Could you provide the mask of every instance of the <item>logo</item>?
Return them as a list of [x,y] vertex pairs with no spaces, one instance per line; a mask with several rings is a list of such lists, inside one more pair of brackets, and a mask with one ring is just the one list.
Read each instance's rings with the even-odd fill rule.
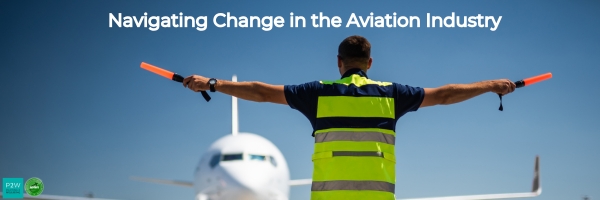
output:
[[13,198],[23,198],[23,178],[3,178],[3,182],[2,184],[3,190],[2,197],[6,199]]
[[25,192],[30,195],[33,196],[37,196],[41,194],[43,192],[44,186],[41,179],[37,178],[38,177],[34,177],[29,179],[28,179],[25,184]]

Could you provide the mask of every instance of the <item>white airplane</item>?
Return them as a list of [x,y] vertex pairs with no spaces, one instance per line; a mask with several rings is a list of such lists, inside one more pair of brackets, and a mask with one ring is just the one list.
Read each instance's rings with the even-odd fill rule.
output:
[[[308,179],[290,180],[289,171],[285,158],[277,147],[267,139],[255,134],[238,132],[238,119],[237,98],[232,96],[232,134],[225,136],[214,142],[200,160],[196,168],[193,182],[136,177],[130,177],[135,180],[193,188],[195,192],[195,200],[288,200],[290,186],[305,185],[310,185],[312,180]],[[483,200],[517,198],[535,197],[541,194],[539,167],[539,157],[536,157],[534,173],[533,187],[532,192],[459,196],[407,199],[397,199],[400,200]],[[25,194],[24,199],[63,200],[89,200],[92,198],[48,195],[41,195],[34,197]],[[231,80],[237,81],[235,74]]]

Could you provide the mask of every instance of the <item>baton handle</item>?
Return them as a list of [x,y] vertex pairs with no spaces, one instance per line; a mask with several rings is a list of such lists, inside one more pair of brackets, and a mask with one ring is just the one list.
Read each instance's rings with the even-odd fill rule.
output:
[[[178,82],[183,82],[184,78],[184,77],[178,74],[174,73],[172,77],[172,80]],[[211,100],[211,98],[207,92],[205,91],[201,91],[201,93],[203,97],[207,102]]]
[[525,82],[522,80],[520,80],[513,83],[516,85],[516,88],[520,88],[525,86]]

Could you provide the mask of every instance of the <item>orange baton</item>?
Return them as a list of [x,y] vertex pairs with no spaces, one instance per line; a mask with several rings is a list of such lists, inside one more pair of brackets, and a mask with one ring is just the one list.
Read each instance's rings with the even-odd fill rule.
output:
[[[184,78],[180,75],[161,68],[155,66],[144,62],[142,62],[140,66],[142,68],[159,75],[177,82],[183,82]],[[201,91],[201,93],[204,98],[207,102],[210,101],[211,98],[206,91]]]
[[544,74],[528,78],[515,82],[517,88],[523,87],[526,86],[539,82],[547,80],[551,78],[552,78],[552,73],[546,73]]
[[[516,88],[520,88],[526,86],[550,79],[551,77],[552,79],[552,73],[549,72],[549,73],[542,74],[537,76],[530,77],[525,79],[514,82],[516,86]],[[500,99],[500,105],[499,110],[502,111],[503,111],[502,100],[502,95],[500,94],[498,94]]]

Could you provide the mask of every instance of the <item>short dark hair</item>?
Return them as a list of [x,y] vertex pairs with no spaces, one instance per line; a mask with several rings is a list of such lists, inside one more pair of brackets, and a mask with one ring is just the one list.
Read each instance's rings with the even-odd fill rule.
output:
[[340,43],[338,50],[338,55],[341,59],[344,64],[367,64],[370,58],[371,45],[367,39],[361,36],[357,35],[353,35],[346,38]]

